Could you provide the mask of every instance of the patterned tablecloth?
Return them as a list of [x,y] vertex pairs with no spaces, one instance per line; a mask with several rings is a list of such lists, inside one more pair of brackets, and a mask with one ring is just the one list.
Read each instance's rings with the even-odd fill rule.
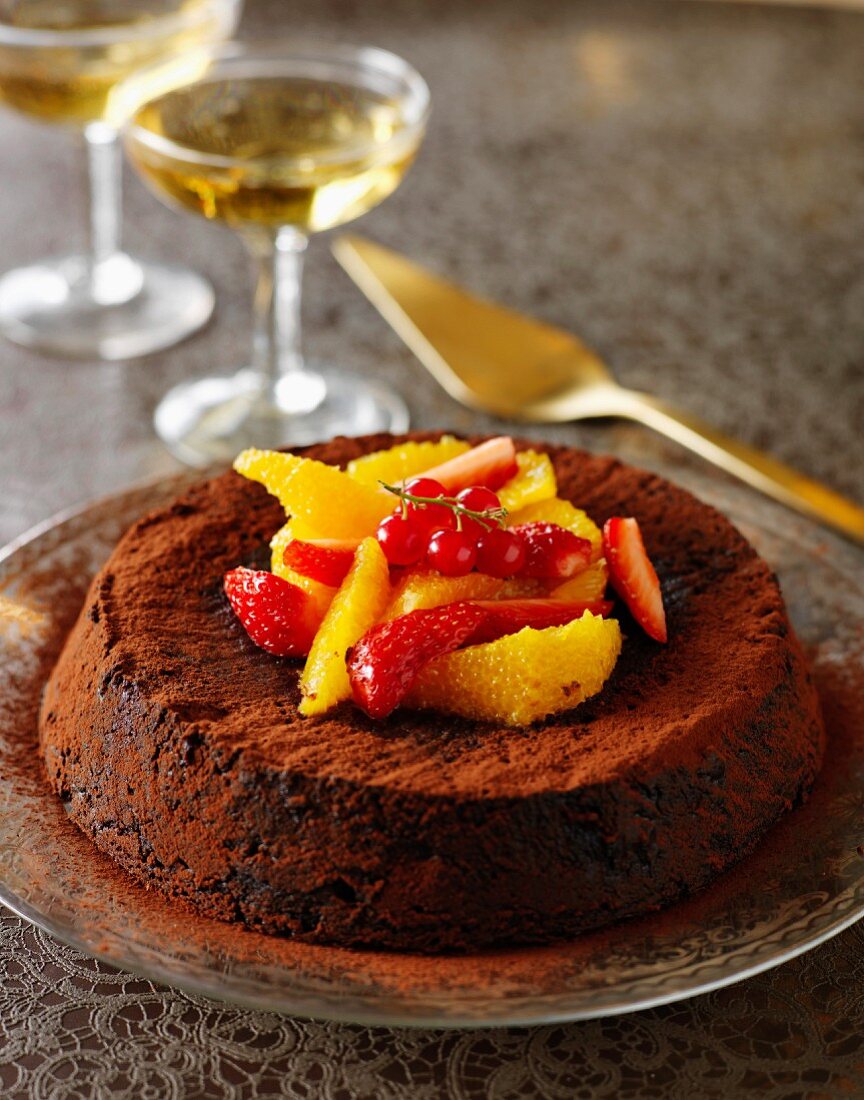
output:
[[[362,230],[423,259],[486,294],[582,333],[613,363],[622,382],[659,393],[850,494],[864,499],[864,14],[791,8],[620,0],[499,0],[493,5],[434,0],[324,0],[315,6],[251,0],[242,33],[300,30],[388,46],[413,60],[430,80],[436,108],[424,152],[402,189],[363,222]],[[864,933],[857,927],[800,959],[734,987],[664,1008],[595,1022],[490,1032],[405,1031],[300,1021],[244,1011],[167,990],[98,965],[4,913],[0,922],[0,1096],[63,1099],[70,1097],[477,1097],[845,1097],[864,1095]],[[132,181],[127,194],[127,242],[144,255],[184,257],[212,277],[219,295],[218,316],[203,335],[161,356],[122,365],[50,361],[5,344],[0,347],[0,537],[10,539],[55,510],[177,468],[153,437],[149,421],[158,395],[180,379],[242,362],[249,333],[248,270],[240,247],[227,231],[166,210]],[[83,188],[72,138],[4,113],[0,118],[0,236],[3,268],[67,247],[82,227]],[[319,241],[310,257],[306,312],[309,352],[388,381],[405,393],[418,426],[492,427],[447,399],[343,277]],[[601,450],[625,450],[649,465],[678,457],[673,447],[630,426],[582,425],[543,433]]]

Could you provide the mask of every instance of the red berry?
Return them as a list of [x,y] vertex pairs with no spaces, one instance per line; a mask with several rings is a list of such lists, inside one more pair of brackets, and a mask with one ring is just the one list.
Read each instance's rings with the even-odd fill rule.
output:
[[608,564],[611,583],[625,603],[636,621],[651,638],[660,642],[667,642],[667,630],[665,613],[659,581],[655,570],[646,552],[637,520],[632,518],[611,517],[605,524],[603,530],[603,552]]
[[335,587],[340,585],[352,564],[358,544],[356,540],[303,540],[293,539],[286,545],[283,555],[283,564],[295,572],[308,577],[322,584]]
[[347,653],[347,666],[354,702],[373,718],[385,718],[404,698],[423,666],[436,656],[456,650],[475,631],[486,616],[485,610],[466,602],[461,602],[435,608],[418,610],[371,628]]
[[482,512],[501,508],[500,500],[496,493],[484,486],[472,486],[459,492],[455,498],[457,502],[467,509],[476,512]]
[[461,531],[449,529],[440,529],[433,532],[429,540],[426,556],[429,565],[446,576],[461,576],[470,572],[476,563],[476,548],[470,536]]
[[[406,511],[415,519],[418,526],[425,534],[427,538],[436,529],[456,526],[455,516],[452,509],[444,504],[424,504],[409,502]],[[436,480],[422,476],[410,479],[405,485],[404,490],[414,496],[439,499],[446,497],[446,489]]]
[[434,498],[445,497],[447,494],[443,485],[435,479],[422,476],[409,479],[404,486],[404,491],[412,495],[421,497]]
[[[495,493],[483,486],[473,486],[458,492],[455,501],[470,511],[481,512],[500,509],[500,501]],[[459,519],[457,526],[462,530],[476,543],[490,530],[494,521],[484,523],[463,515]]]
[[586,611],[605,617],[611,609],[611,604],[604,601],[581,602],[565,601],[548,598],[511,599],[484,601],[470,601],[474,606],[485,610],[486,617],[467,640],[467,644],[471,645],[492,641],[509,634],[516,633],[526,627],[537,629],[563,625],[581,617]]
[[411,514],[404,516],[399,510],[381,521],[377,529],[376,536],[389,563],[393,565],[409,565],[418,562],[423,556],[425,548],[424,531]]
[[590,563],[592,547],[589,540],[579,537],[569,530],[549,522],[533,522],[515,526],[510,529],[521,537],[526,547],[526,560],[521,572],[522,576],[545,579],[566,579],[581,571]]
[[420,505],[408,503],[408,512],[414,519],[420,529],[424,532],[427,539],[435,530],[456,527],[456,516],[452,509],[445,504],[434,504]]
[[299,656],[307,654],[320,623],[320,615],[316,614],[315,603],[308,593],[273,573],[238,567],[225,574],[223,583],[225,592],[234,611],[254,643],[276,656]]
[[513,576],[519,573],[525,565],[526,557],[526,546],[516,531],[496,527],[483,533],[477,544],[477,568],[479,572],[501,578]]

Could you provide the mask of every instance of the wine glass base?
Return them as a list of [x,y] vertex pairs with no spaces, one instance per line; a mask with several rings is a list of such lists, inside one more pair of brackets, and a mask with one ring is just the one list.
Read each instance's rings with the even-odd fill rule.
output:
[[[402,399],[388,387],[330,369],[317,370],[295,378],[289,375],[280,386],[285,392],[274,397],[262,391],[258,377],[249,369],[227,378],[208,378],[178,385],[161,400],[154,417],[155,430],[174,456],[191,466],[204,467],[217,462],[231,462],[242,449],[251,446],[267,449],[311,444],[339,435],[356,436],[382,431],[405,432],[409,424],[409,413]],[[314,395],[317,400],[310,409],[308,399]]]
[[16,343],[51,354],[74,358],[118,360],[142,356],[171,346],[201,328],[211,316],[215,302],[214,290],[203,277],[182,267],[141,262],[121,253],[100,264],[92,275],[86,257],[68,256],[46,260],[31,266],[11,271],[0,277],[0,333]]

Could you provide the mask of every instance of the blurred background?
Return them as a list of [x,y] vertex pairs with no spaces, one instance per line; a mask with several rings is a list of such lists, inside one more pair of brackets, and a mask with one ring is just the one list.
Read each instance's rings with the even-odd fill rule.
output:
[[[473,5],[450,0],[327,0],[312,7],[283,0],[248,0],[239,35],[313,34],[388,47],[416,65],[432,87],[433,110],[427,139],[402,188],[355,227],[477,291],[579,333],[606,357],[622,382],[669,398],[851,495],[860,494],[860,471],[846,459],[864,416],[864,280],[860,244],[864,227],[864,20],[849,10],[679,0],[542,0]],[[168,210],[126,169],[124,241],[143,257],[183,261],[211,278],[219,295],[214,319],[201,334],[163,353],[124,363],[66,362],[0,343],[0,538],[10,538],[58,508],[179,467],[154,436],[150,418],[158,398],[179,380],[240,367],[248,351],[251,288],[249,263],[236,237],[222,226]],[[79,243],[85,227],[83,164],[73,135],[4,110],[0,112],[0,266],[10,268]],[[304,309],[306,354],[383,380],[404,394],[417,426],[484,427],[487,423],[446,398],[329,257],[326,236],[314,238],[309,254]],[[653,450],[670,447],[637,428],[609,424],[551,429],[546,434],[608,449],[634,439],[649,465]]]

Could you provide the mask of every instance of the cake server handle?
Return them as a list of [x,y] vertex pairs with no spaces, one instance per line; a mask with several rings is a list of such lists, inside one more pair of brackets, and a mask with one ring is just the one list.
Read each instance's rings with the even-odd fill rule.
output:
[[822,484],[801,474],[763,452],[725,435],[692,414],[674,408],[653,396],[619,388],[616,414],[636,421],[666,436],[777,501],[832,528],[864,547],[864,508]]
[[832,528],[859,545],[864,546],[864,508],[847,498],[751,446],[727,436],[696,416],[672,406],[661,399],[611,383],[592,387],[588,393],[577,391],[530,404],[531,421],[557,422],[594,416],[611,416],[629,419],[648,427],[669,438],[768,496],[791,508]]

